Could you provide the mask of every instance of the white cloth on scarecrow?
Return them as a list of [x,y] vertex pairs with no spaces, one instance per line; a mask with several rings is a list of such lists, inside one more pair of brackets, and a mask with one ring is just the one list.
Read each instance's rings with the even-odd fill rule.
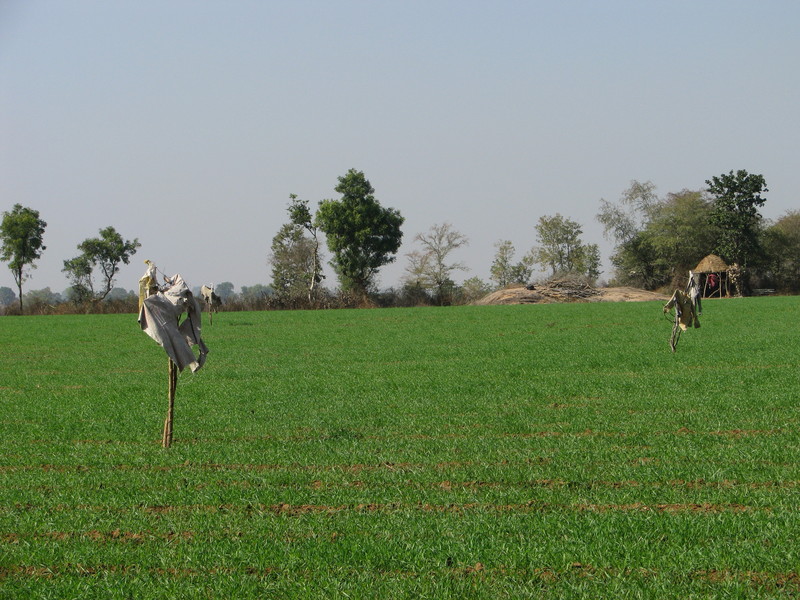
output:
[[[163,292],[159,291],[145,298],[140,309],[138,320],[143,331],[161,345],[169,356],[182,372],[187,365],[193,373],[203,366],[208,350],[201,336],[201,310],[198,302],[180,275],[176,275],[169,280],[171,286]],[[195,356],[191,346],[199,346],[199,356]],[[179,325],[179,319],[184,312],[188,315]]]

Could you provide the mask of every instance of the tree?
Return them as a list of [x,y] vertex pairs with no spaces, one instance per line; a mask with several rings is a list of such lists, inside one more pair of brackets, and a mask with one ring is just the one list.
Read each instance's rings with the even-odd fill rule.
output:
[[582,230],[578,223],[557,213],[554,217],[542,216],[535,227],[539,246],[534,250],[535,262],[546,268],[550,268],[552,277],[561,274],[572,273],[589,276],[593,278],[599,275],[599,248],[595,245],[584,245],[580,237]]
[[433,290],[439,304],[444,304],[448,301],[446,290],[452,290],[453,286],[452,275],[455,270],[467,270],[466,266],[459,262],[449,262],[448,256],[459,248],[468,245],[468,238],[459,232],[453,229],[451,223],[434,224],[427,233],[418,233],[413,240],[421,244],[422,250],[409,253],[409,266],[405,269],[408,274],[406,278],[415,282],[424,288]]
[[660,283],[668,283],[677,275],[683,276],[714,249],[718,233],[717,228],[709,223],[712,206],[712,202],[703,191],[684,190],[677,193],[669,193],[665,199],[660,201],[652,208],[650,218],[644,230],[646,236],[656,255],[655,268],[659,274]]
[[297,195],[290,194],[290,205],[288,210],[291,222],[295,225],[303,228],[311,235],[311,255],[310,260],[304,260],[304,277],[308,290],[308,299],[310,303],[313,301],[316,285],[324,279],[322,272],[321,258],[319,250],[318,227],[314,222],[308,205],[308,201],[298,199]]
[[138,298],[137,294],[131,290],[130,291],[123,288],[115,287],[105,296],[104,300],[108,302],[117,301],[119,302]]
[[663,282],[663,274],[656,267],[658,256],[648,236],[641,231],[618,246],[616,252],[612,255],[610,260],[615,269],[616,284],[631,285],[647,289],[654,289]]
[[604,238],[615,242],[615,251],[610,258],[612,264],[615,268],[615,276],[617,283],[634,285],[651,289],[656,278],[653,261],[656,255],[648,236],[643,233],[654,204],[658,201],[655,191],[656,187],[651,181],[641,182],[633,179],[628,188],[623,191],[619,200],[615,203],[600,199],[601,209],[595,218],[604,226]]
[[16,295],[12,289],[8,287],[2,286],[0,289],[0,306],[8,306],[15,302],[17,299]]
[[272,287],[261,284],[256,284],[252,286],[241,286],[240,296],[243,301],[254,301],[261,300],[270,296],[273,292]]
[[[77,247],[81,254],[64,262],[63,272],[67,273],[76,297],[81,300],[103,300],[113,289],[114,279],[119,270],[121,262],[128,265],[131,257],[141,245],[136,238],[132,240],[124,240],[114,227],[109,226],[100,230],[100,238],[88,238],[80,243]],[[100,284],[95,288],[94,277],[95,269],[99,269]]]
[[588,244],[583,246],[583,252],[576,264],[576,271],[581,274],[585,274],[591,281],[595,281],[603,271],[600,270],[601,262],[601,257],[598,244]]
[[214,285],[214,291],[219,297],[223,302],[225,302],[231,299],[235,296],[234,287],[235,289],[234,283],[226,281],[218,284]]
[[305,236],[303,226],[291,222],[283,225],[273,239],[269,261],[272,267],[272,286],[279,298],[284,301],[307,295],[312,299],[313,283],[309,278],[315,271],[314,265],[318,260],[318,251],[315,246],[314,241]]
[[38,290],[33,290],[26,292],[25,297],[26,302],[30,305],[49,306],[53,306],[63,302],[62,296],[58,292],[54,292],[48,287]]
[[782,290],[795,292],[800,290],[800,211],[794,210],[786,213],[773,224],[764,229],[762,237],[765,254],[765,269],[774,286]]
[[491,292],[491,286],[476,276],[464,281],[461,287],[461,294],[464,302],[470,303],[482,298]]
[[430,268],[428,264],[430,257],[422,252],[416,249],[406,254],[408,264],[405,269],[406,273],[402,279],[404,284],[424,290],[431,289],[426,280],[426,273]]
[[46,248],[43,244],[43,234],[47,223],[40,219],[38,211],[15,204],[11,212],[4,212],[2,222],[0,226],[0,240],[3,244],[0,248],[0,260],[7,262],[18,288],[19,308],[21,313],[23,309],[23,300],[22,285],[30,276],[26,270],[36,268],[34,261],[39,259],[42,253]]
[[70,281],[69,295],[70,299],[77,303],[88,301],[94,298],[92,275],[94,267],[91,260],[87,257],[83,255],[78,256],[64,261],[64,267],[61,271],[67,273]]
[[495,246],[497,249],[494,260],[490,268],[490,279],[497,284],[498,288],[503,288],[511,284],[525,284],[529,282],[532,275],[535,259],[532,251],[526,254],[518,263],[514,264],[514,260],[515,248],[511,241],[507,240],[496,242]]
[[611,257],[611,262],[615,269],[616,283],[652,289],[668,284],[677,275],[683,275],[713,249],[716,238],[716,228],[708,223],[712,202],[704,192],[686,190],[669,194],[662,200],[655,195],[655,186],[650,182],[641,183],[634,180],[616,205],[601,199],[601,210],[596,219],[603,224],[605,237],[616,242],[615,250]]
[[633,179],[630,185],[623,193],[619,201],[613,204],[603,199],[600,200],[601,206],[600,212],[596,215],[597,220],[604,226],[604,236],[621,244],[627,242],[642,231],[652,212],[654,206],[659,202],[655,192],[656,186],[649,181],[643,183]]
[[374,285],[374,278],[380,267],[395,260],[394,256],[401,244],[403,218],[397,210],[382,207],[373,195],[375,190],[362,172],[351,169],[340,178],[335,190],[343,196],[338,200],[327,199],[320,202],[315,221],[320,230],[326,234],[328,247],[332,254],[331,264],[338,276],[343,290],[364,297]]
[[760,175],[750,174],[744,170],[739,170],[735,173],[731,171],[706,181],[710,193],[714,196],[713,205],[709,222],[720,229],[716,250],[719,255],[728,262],[737,264],[745,270],[751,259],[756,258],[760,251],[759,238],[759,223],[761,216],[758,210],[766,201],[761,194],[768,191],[764,177]]
[[515,249],[511,241],[506,240],[496,242],[495,245],[497,251],[490,269],[490,279],[497,284],[498,288],[503,288],[510,284],[512,280],[512,265]]

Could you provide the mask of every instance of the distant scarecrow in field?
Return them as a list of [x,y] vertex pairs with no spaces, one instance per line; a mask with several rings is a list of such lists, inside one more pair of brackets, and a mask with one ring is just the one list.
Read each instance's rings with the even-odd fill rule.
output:
[[702,310],[699,287],[696,280],[696,276],[690,270],[689,275],[689,280],[685,290],[676,290],[668,302],[664,305],[663,310],[665,314],[673,309],[675,310],[674,321],[670,343],[671,349],[674,353],[682,331],[686,331],[691,326],[698,328],[700,327],[699,316],[702,312]]
[[[201,336],[201,306],[180,275],[164,277],[165,285],[160,287],[157,282],[157,268],[151,261],[145,261],[148,266],[146,273],[139,281],[139,312],[138,321],[143,331],[163,347],[169,358],[169,408],[162,441],[164,447],[169,447],[172,439],[172,420],[178,371],[182,371],[187,365],[193,373],[203,366],[208,350]],[[195,356],[192,346],[199,347],[199,356]],[[187,317],[180,323],[181,317],[185,312]]]
[[221,299],[214,291],[214,285],[209,286],[203,285],[200,290],[201,297],[208,310],[209,324],[213,326],[213,312],[217,312],[219,307],[222,303]]

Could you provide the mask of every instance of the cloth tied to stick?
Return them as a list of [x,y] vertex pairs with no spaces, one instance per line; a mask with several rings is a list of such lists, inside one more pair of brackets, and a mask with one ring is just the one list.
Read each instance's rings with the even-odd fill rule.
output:
[[695,305],[690,295],[687,294],[681,290],[675,290],[674,294],[663,308],[664,314],[675,307],[677,314],[680,328],[685,331],[691,326],[699,328],[700,324]]
[[[140,296],[140,309],[138,319],[142,330],[163,347],[168,355],[181,371],[188,366],[193,373],[202,367],[209,351],[201,336],[201,307],[180,274],[167,279],[168,287],[162,291],[153,286],[156,279],[156,266],[148,262],[148,270],[140,280],[140,291],[146,290],[144,299]],[[192,346],[198,346],[200,356],[195,356]],[[187,317],[179,324],[181,317],[185,312]]]

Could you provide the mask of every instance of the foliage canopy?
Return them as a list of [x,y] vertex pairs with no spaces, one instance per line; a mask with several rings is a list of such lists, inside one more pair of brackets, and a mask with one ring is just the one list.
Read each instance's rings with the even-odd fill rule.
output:
[[[313,241],[305,235],[303,227],[291,222],[283,225],[273,238],[269,261],[272,267],[272,287],[279,298],[283,300],[301,297],[309,293],[309,289],[315,281],[309,280],[318,264],[316,258],[316,248]],[[322,277],[318,275],[314,278],[318,281]]]
[[534,251],[535,261],[544,268],[549,268],[552,275],[572,273],[587,276],[592,279],[596,278],[599,274],[600,258],[598,245],[594,244],[584,244],[581,239],[582,229],[578,223],[557,213],[555,216],[542,216],[535,227],[537,234],[538,245]]
[[490,269],[490,278],[499,288],[503,288],[511,284],[525,284],[529,282],[532,275],[535,259],[533,250],[524,255],[519,262],[514,263],[515,248],[513,244],[510,240],[503,240],[495,243],[496,253]]
[[[110,293],[113,288],[115,276],[119,270],[121,263],[128,264],[131,257],[141,245],[136,238],[132,240],[124,240],[114,227],[110,226],[100,230],[98,238],[87,238],[77,246],[80,254],[74,258],[64,261],[64,267],[62,271],[66,273],[71,281],[73,294],[77,300],[102,300]],[[99,284],[95,286],[94,279],[94,271],[98,268]]]
[[743,267],[747,267],[749,261],[759,253],[759,223],[761,216],[758,210],[767,200],[761,195],[768,191],[764,176],[752,174],[743,169],[707,179],[708,190],[714,197],[713,207],[709,222],[720,230],[715,252],[729,263],[737,263]]
[[16,203],[10,212],[4,212],[2,222],[0,222],[0,260],[7,262],[18,288],[19,303],[20,313],[23,309],[22,292],[22,283],[30,277],[25,268],[36,268],[34,261],[40,258],[41,254],[46,248],[43,244],[43,236],[47,223],[40,218],[39,212]]
[[374,278],[380,267],[394,261],[402,239],[401,226],[405,220],[396,209],[382,207],[374,196],[374,189],[362,172],[350,169],[346,175],[339,177],[339,183],[334,190],[342,195],[339,200],[327,199],[320,202],[315,221],[317,225],[326,235],[328,247],[332,254],[331,264],[338,276],[343,289],[364,297],[374,285]]

